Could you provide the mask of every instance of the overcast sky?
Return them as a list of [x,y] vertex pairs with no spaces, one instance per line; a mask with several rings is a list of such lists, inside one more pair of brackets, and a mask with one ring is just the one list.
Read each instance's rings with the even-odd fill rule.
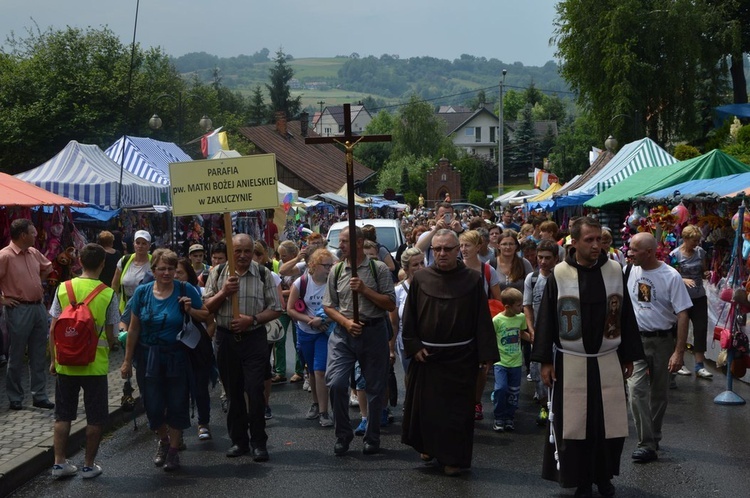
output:
[[[553,59],[554,48],[549,45],[555,12],[553,0],[369,0],[289,0],[285,1],[227,0],[220,2],[201,0],[141,0],[137,28],[137,41],[144,46],[161,46],[168,55],[179,56],[192,52],[205,52],[223,57],[251,54],[265,47],[274,52],[280,47],[295,57],[328,57],[356,52],[362,55],[397,54],[401,57],[428,56],[452,60],[464,53],[498,59],[506,63],[521,62],[525,65],[540,66]],[[0,16],[0,32],[3,43],[12,30],[19,36],[35,22],[41,28],[63,28],[67,25],[85,28],[108,26],[128,45],[132,39],[137,0],[3,0]]]

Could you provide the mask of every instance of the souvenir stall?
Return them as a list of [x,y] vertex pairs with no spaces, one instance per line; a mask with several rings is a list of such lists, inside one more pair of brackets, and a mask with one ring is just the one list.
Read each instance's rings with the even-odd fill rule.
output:
[[[45,286],[45,300],[48,305],[59,281],[70,278],[81,270],[77,252],[87,243],[86,238],[80,233],[72,221],[69,208],[73,206],[84,206],[80,202],[55,194],[7,174],[0,173],[0,198],[3,202],[0,206],[0,242],[4,248],[10,241],[10,227],[13,220],[20,218],[31,219],[37,230],[36,247],[54,264],[54,270],[49,276]],[[49,213],[38,207],[48,206]]]

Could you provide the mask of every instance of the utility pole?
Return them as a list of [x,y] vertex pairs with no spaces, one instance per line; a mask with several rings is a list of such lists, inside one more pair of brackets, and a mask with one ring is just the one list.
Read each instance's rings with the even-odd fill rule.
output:
[[323,106],[326,102],[322,100],[317,102],[320,106],[320,112],[317,125],[318,125],[320,129],[318,131],[316,128],[316,132],[321,136],[323,135],[322,120]]
[[498,149],[498,196],[502,195],[504,190],[504,114],[503,103],[504,85],[507,69],[502,69],[502,78],[499,85],[500,95],[499,110]]

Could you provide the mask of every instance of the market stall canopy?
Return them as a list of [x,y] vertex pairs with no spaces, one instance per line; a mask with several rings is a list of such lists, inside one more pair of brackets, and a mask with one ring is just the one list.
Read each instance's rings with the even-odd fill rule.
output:
[[125,169],[146,180],[165,185],[169,185],[169,163],[192,161],[192,158],[183,151],[174,143],[154,140],[150,138],[124,136],[104,151],[106,155],[116,163],[124,165]]
[[728,119],[735,117],[735,116],[742,119],[750,119],[750,104],[746,103],[742,103],[740,104],[730,104],[714,108],[716,115],[715,126],[719,127]]
[[593,195],[600,194],[613,186],[618,184],[635,173],[644,169],[658,168],[676,163],[677,159],[672,156],[647,137],[637,141],[624,145],[621,150],[581,187],[568,191],[568,195]]
[[498,197],[493,200],[492,204],[498,204],[502,206],[508,205],[512,199],[519,197],[528,197],[540,194],[543,192],[539,189],[522,189],[508,192]]
[[221,149],[214,154],[208,159],[217,159],[228,158],[243,157],[238,151],[234,150],[227,150]]
[[659,168],[649,168],[639,171],[623,181],[585,203],[585,206],[599,208],[613,204],[629,202],[641,196],[691,180],[718,178],[724,177],[734,174],[750,172],[750,167],[718,149],[697,157]]
[[750,173],[740,173],[717,178],[693,180],[681,183],[652,192],[647,195],[646,199],[652,200],[664,199],[669,197],[678,198],[686,198],[698,196],[702,194],[709,196],[723,197],[725,196],[730,197],[736,195],[741,192],[747,195],[747,191],[750,191]]
[[[340,189],[335,193],[338,195],[344,198],[344,199],[348,199],[348,190],[347,185],[345,182]],[[354,195],[354,199],[355,203],[364,204],[362,205],[366,204],[366,203],[365,199],[355,193]]]
[[555,195],[556,196],[567,195],[569,191],[574,190],[583,186],[600,171],[604,168],[609,161],[614,157],[613,153],[607,150],[599,152],[596,158],[585,172],[575,177],[565,184]]
[[45,206],[84,206],[83,203],[61,196],[20,179],[4,173],[0,173],[0,205],[7,207],[16,206],[24,207]]
[[550,185],[546,190],[532,197],[527,199],[527,202],[530,202],[544,200],[551,198],[553,194],[561,189],[562,185],[556,182]]
[[46,190],[84,203],[104,208],[117,208],[121,174],[122,178],[121,201],[119,207],[126,207],[170,203],[169,188],[142,178],[126,170],[121,172],[122,168],[108,157],[98,146],[81,144],[76,141],[70,141],[64,149],[51,159],[38,167],[14,176]]

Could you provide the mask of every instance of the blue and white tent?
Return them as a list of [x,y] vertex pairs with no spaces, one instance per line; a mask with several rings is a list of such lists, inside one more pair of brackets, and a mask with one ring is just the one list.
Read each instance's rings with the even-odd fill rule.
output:
[[108,157],[118,164],[123,164],[125,169],[147,180],[169,186],[169,163],[192,161],[192,159],[174,143],[159,141],[147,138],[124,136],[104,151]]
[[[16,177],[62,196],[102,208],[110,208],[170,204],[169,187],[158,184],[140,177],[126,170],[121,172],[121,167],[107,156],[98,146],[81,144],[76,141],[70,141],[66,147],[50,160],[34,169],[15,175]],[[120,182],[122,172],[122,188],[120,192]]]
[[645,168],[666,166],[678,162],[675,158],[650,139],[646,137],[631,143],[624,145],[618,153],[598,172],[579,188],[567,192],[568,196],[586,195],[591,196],[601,193],[638,171]]

